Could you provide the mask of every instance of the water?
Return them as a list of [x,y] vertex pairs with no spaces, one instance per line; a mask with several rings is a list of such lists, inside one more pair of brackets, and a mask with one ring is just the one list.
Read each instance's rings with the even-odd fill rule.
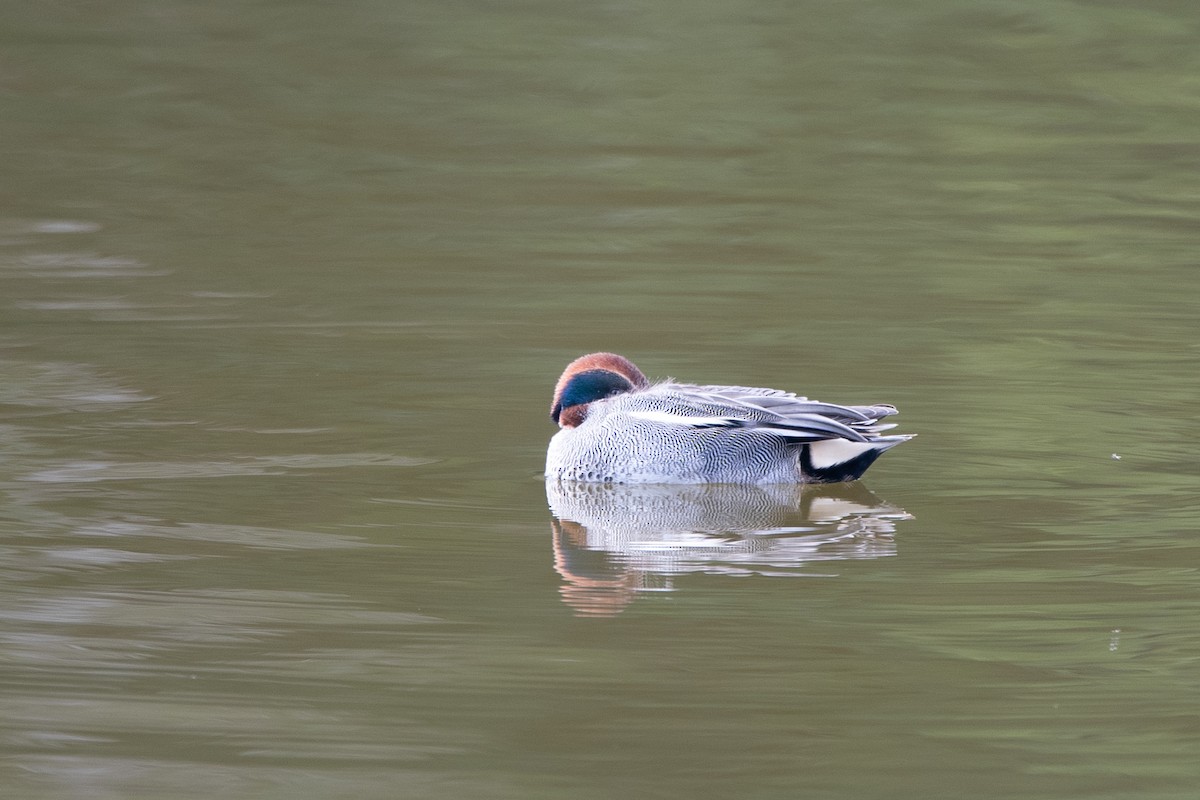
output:
[[[122,2],[46,10],[35,4],[2,7],[0,242],[0,787],[19,798],[660,797],[1192,798],[1199,778],[1196,469],[1198,169],[1195,90],[1200,16],[1188,3],[1142,6],[993,3],[392,4],[197,4]],[[540,477],[552,383],[570,358],[600,348],[630,355],[649,376],[794,389],[831,402],[894,402],[913,441],[886,454],[859,486],[765,495],[728,490],[620,490],[547,498]]]

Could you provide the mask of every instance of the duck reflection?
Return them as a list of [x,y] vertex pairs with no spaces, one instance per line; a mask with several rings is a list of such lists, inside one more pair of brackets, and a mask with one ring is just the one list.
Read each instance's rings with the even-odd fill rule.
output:
[[711,574],[789,576],[819,574],[802,568],[811,563],[892,556],[897,552],[893,536],[896,523],[912,517],[901,509],[885,503],[860,484],[798,485],[615,485],[550,481],[546,485],[552,521],[555,570],[563,577],[562,599],[580,615],[603,616],[619,614],[639,592],[671,590],[673,576],[695,572]]

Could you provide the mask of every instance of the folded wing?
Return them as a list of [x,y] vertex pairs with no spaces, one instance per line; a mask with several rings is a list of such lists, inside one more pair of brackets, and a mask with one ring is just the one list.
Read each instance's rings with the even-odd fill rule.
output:
[[880,422],[898,411],[890,405],[846,406],[820,402],[775,390],[727,386],[679,386],[680,391],[673,393],[668,407],[631,412],[632,416],[661,424],[695,428],[750,428],[797,443],[842,439],[852,442],[866,443],[879,438],[879,434],[896,426]]

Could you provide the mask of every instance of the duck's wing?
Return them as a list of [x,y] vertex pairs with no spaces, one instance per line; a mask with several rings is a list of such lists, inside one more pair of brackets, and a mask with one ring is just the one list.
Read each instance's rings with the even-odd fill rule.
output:
[[885,405],[865,406],[844,406],[815,401],[786,392],[752,387],[669,384],[652,388],[643,397],[657,396],[661,401],[630,412],[637,417],[662,424],[694,428],[750,428],[798,443],[840,439],[867,443],[892,426],[877,424],[881,418],[897,413],[894,407]]

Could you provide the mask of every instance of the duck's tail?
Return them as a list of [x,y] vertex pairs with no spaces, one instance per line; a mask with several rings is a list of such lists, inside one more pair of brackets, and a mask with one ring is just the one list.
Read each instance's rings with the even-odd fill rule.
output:
[[870,465],[885,451],[909,439],[912,435],[878,436],[865,442],[856,442],[845,439],[830,439],[803,444],[800,450],[799,465],[804,481],[815,483],[830,483],[855,480],[861,477]]

